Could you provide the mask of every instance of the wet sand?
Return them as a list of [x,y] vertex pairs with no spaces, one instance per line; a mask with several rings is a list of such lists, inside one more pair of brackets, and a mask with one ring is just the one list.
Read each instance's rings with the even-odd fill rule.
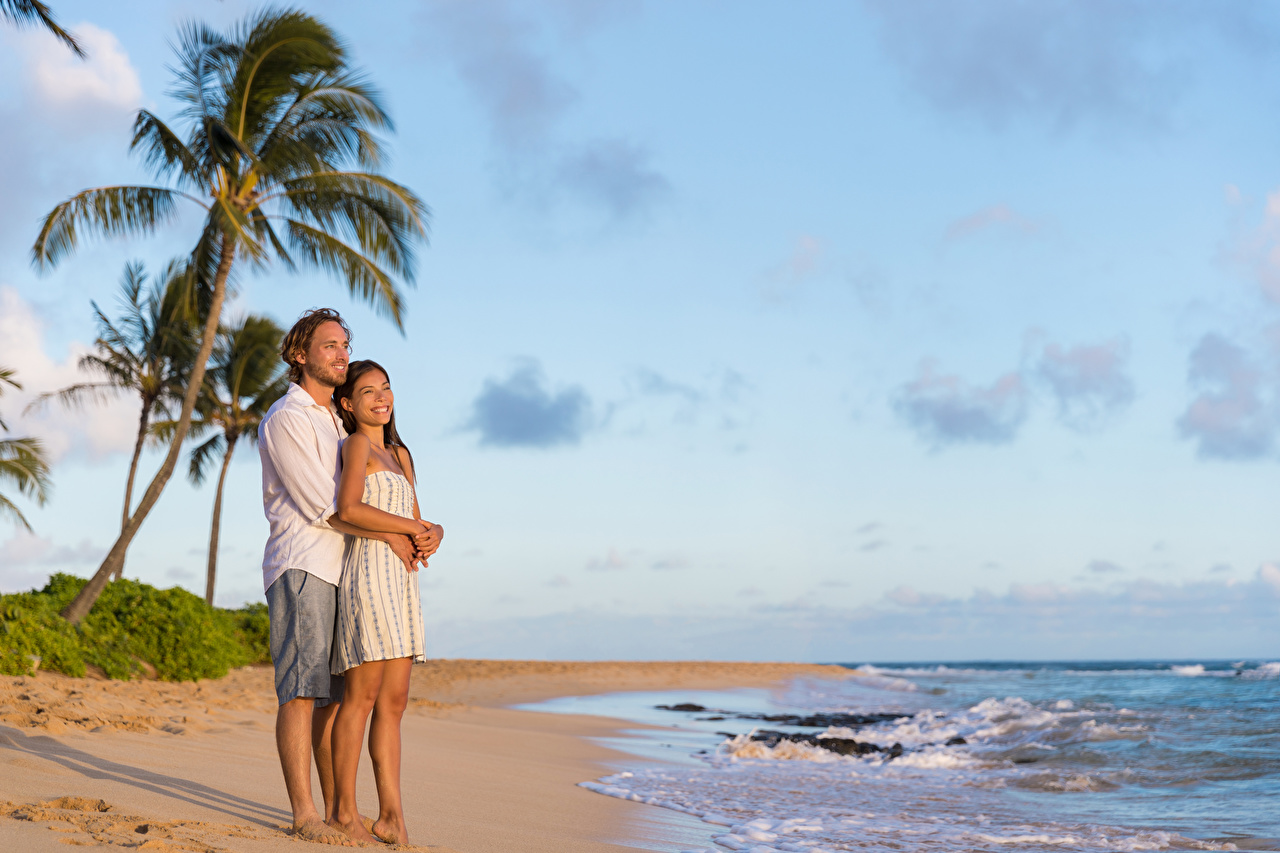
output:
[[[120,682],[43,673],[30,677],[0,677],[0,850],[60,851],[80,845],[178,851],[301,851],[308,843],[289,833],[290,817],[273,741],[275,703],[270,668],[245,668],[216,681],[181,684],[146,681]],[[506,706],[562,696],[622,691],[767,686],[794,676],[843,677],[847,669],[800,664],[460,661],[434,661],[414,668],[409,711],[404,720],[403,792],[413,848],[464,853],[581,853],[629,850],[664,835],[666,817],[647,807],[599,796],[575,785],[603,774],[620,755],[589,740],[618,734],[619,721],[603,718],[509,710]],[[376,814],[376,797],[367,756],[361,769],[359,796],[363,814]]]

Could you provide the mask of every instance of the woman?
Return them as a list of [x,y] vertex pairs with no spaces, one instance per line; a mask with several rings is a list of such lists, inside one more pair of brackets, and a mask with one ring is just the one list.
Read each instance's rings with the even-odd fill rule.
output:
[[[347,541],[338,593],[338,616],[331,670],[345,675],[344,699],[333,723],[332,744],[335,786],[333,824],[356,840],[408,844],[400,790],[401,719],[407,704],[411,665],[426,658],[417,573],[407,569],[385,542],[353,536]],[[373,361],[361,360],[349,363],[345,381],[332,395],[349,436],[342,445],[342,464],[337,500],[339,518],[368,530],[413,535],[435,526],[421,519],[413,485],[415,481],[412,457],[395,429],[394,398],[386,371]],[[356,807],[356,777],[365,725],[372,711],[369,745],[379,800],[379,819],[366,828]]]

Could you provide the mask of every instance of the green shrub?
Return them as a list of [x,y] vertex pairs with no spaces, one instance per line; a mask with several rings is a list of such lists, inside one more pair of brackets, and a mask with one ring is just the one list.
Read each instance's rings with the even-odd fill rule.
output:
[[202,598],[178,587],[162,590],[136,581],[120,580],[109,583],[81,625],[73,627],[58,615],[88,581],[65,574],[54,574],[42,590],[0,597],[0,674],[20,674],[30,671],[29,654],[42,657],[41,667],[81,677],[89,664],[98,667],[110,678],[128,679],[143,672],[145,664],[153,668],[158,679],[176,681],[223,677],[232,667],[269,661],[269,626],[265,604],[252,604],[236,611],[207,606]]
[[270,627],[267,607],[264,602],[246,604],[242,609],[226,611],[235,621],[237,636],[248,651],[251,663],[262,664],[271,663],[270,648]]
[[40,667],[79,677],[85,674],[85,663],[79,638],[74,628],[59,616],[58,610],[50,606],[47,598],[39,593],[32,592],[0,596],[0,675],[24,675],[31,671],[34,656],[41,658]]

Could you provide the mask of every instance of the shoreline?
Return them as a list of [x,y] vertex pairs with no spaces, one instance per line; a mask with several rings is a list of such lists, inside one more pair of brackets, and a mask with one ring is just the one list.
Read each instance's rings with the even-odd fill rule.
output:
[[[68,844],[215,851],[303,850],[285,830],[290,819],[274,746],[274,701],[270,667],[248,667],[215,681],[176,684],[150,681],[117,682],[49,673],[0,679],[0,848],[64,852]],[[632,691],[770,686],[793,676],[841,677],[850,671],[833,665],[690,662],[574,662],[438,660],[414,667],[404,728],[404,792],[411,839],[420,849],[480,853],[513,851],[587,853],[644,849],[668,841],[669,816],[577,787],[622,761],[643,760],[601,745],[599,739],[621,737],[629,723],[617,719],[510,709],[513,705],[566,696]],[[365,814],[377,812],[371,767],[363,757],[359,801]]]

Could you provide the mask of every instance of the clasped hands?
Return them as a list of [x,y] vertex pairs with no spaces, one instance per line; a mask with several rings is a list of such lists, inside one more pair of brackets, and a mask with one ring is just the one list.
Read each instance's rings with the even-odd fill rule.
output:
[[407,571],[414,572],[427,567],[427,561],[439,548],[443,538],[443,526],[419,519],[424,531],[411,536],[404,534],[388,534],[388,544],[398,558],[402,560]]

